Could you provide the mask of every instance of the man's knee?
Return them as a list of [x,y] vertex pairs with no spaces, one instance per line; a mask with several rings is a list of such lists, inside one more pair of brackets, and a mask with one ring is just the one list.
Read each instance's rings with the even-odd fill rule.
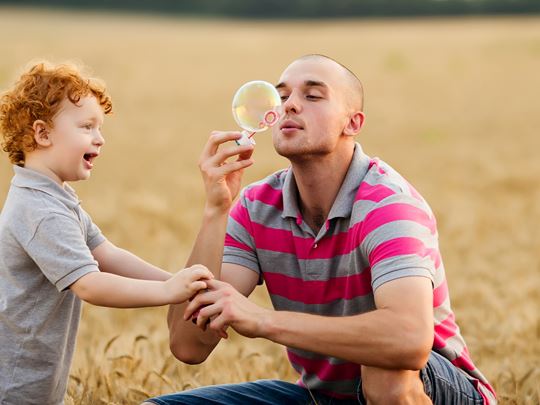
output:
[[426,403],[427,397],[418,371],[402,370],[389,370],[362,366],[361,370],[362,388],[364,396],[368,404],[421,404]]

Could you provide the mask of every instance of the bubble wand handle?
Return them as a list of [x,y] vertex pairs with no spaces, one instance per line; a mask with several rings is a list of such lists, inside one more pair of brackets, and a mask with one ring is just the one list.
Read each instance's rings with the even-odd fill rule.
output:
[[245,130],[241,131],[242,137],[235,141],[238,145],[255,145],[256,143],[254,139],[253,138],[253,134],[254,136],[255,132],[249,132]]

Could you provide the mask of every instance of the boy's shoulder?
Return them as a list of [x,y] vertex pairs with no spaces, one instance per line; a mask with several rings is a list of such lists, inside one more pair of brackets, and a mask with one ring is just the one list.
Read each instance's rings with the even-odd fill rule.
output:
[[20,242],[30,239],[32,235],[42,221],[45,219],[57,216],[65,216],[77,219],[73,209],[79,205],[79,201],[75,196],[71,196],[69,192],[65,191],[58,185],[58,189],[53,185],[31,181],[32,180],[16,174],[12,180],[4,206],[1,213],[0,227],[3,232],[8,231],[18,238]]

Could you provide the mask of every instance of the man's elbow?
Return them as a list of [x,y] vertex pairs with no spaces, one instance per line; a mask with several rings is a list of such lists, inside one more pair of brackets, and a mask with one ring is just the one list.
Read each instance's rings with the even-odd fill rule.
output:
[[171,339],[169,347],[171,352],[175,358],[184,363],[191,365],[195,365],[203,363],[207,358],[209,354],[200,350],[196,350],[196,348],[190,345],[183,343],[175,342]]
[[426,332],[422,333],[411,334],[410,339],[408,339],[408,344],[403,344],[402,363],[403,369],[414,370],[419,370],[425,367],[428,361],[433,345],[433,333]]

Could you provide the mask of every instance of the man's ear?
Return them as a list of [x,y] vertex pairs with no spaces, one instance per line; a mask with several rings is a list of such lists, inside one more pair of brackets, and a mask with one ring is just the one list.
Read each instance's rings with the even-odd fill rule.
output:
[[345,128],[344,129],[344,134],[349,136],[353,136],[357,135],[360,131],[363,125],[365,120],[365,116],[363,112],[359,111],[355,111],[351,116]]
[[38,146],[47,147],[51,145],[51,140],[49,135],[48,125],[42,120],[35,120],[32,127],[34,132],[34,138]]

